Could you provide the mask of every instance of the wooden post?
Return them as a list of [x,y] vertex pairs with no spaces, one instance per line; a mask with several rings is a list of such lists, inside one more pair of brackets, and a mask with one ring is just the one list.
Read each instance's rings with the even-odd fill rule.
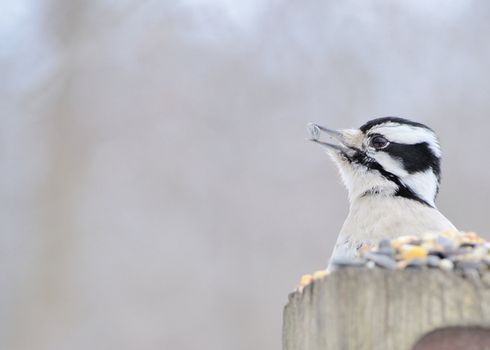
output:
[[283,327],[283,350],[373,350],[454,349],[437,344],[456,344],[448,339],[459,339],[465,334],[465,350],[476,349],[490,349],[490,300],[490,273],[485,274],[482,278],[465,278],[454,272],[435,269],[412,269],[392,271],[380,269],[354,268],[343,268],[305,287],[303,291],[292,293],[284,310]]

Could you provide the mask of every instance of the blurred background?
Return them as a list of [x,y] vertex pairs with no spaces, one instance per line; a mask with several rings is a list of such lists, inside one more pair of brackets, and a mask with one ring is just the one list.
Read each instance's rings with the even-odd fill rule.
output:
[[199,0],[165,1],[121,0],[3,0],[0,4],[0,206],[0,349],[280,349],[282,309],[301,275],[325,267],[335,238],[348,211],[347,197],[334,166],[320,148],[306,141],[305,124],[311,120],[334,128],[357,127],[376,116],[397,115],[426,123],[438,132],[444,153],[443,180],[438,206],[460,229],[474,230],[490,239],[487,203],[490,196],[490,167],[488,159],[490,116],[490,2],[477,1],[421,0],[387,1]]

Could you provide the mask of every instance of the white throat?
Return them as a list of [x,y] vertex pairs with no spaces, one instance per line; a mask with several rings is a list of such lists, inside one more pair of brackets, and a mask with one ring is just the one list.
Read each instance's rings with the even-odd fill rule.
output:
[[[337,163],[343,182],[348,191],[348,196],[351,203],[358,198],[372,194],[383,196],[393,196],[399,188],[394,182],[389,180],[382,176],[379,172],[368,169],[362,166],[353,165],[338,157],[332,156],[333,160]],[[431,206],[435,208],[435,199],[438,189],[438,179],[430,168],[425,171],[412,174],[406,173],[394,172],[399,179],[401,183],[411,190],[416,196]]]
[[397,185],[391,181],[388,180],[375,171],[369,170],[362,166],[354,166],[337,157],[332,157],[338,166],[342,180],[348,192],[348,198],[351,203],[358,198],[363,197],[366,193],[375,192],[380,195],[391,196],[397,191]]

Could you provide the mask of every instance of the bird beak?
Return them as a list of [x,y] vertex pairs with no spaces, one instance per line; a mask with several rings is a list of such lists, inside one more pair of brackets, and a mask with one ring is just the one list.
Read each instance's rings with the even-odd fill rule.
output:
[[[342,154],[348,155],[352,155],[356,150],[351,146],[347,140],[347,134],[342,131],[329,129],[314,123],[310,123],[306,126],[310,136],[309,140],[316,143],[320,145],[328,150],[332,150]],[[336,144],[323,141],[320,140],[322,132],[326,134],[329,138],[337,142]]]

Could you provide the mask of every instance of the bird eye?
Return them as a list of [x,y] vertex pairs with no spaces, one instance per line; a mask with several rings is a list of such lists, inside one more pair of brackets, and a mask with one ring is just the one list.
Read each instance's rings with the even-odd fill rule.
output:
[[376,149],[382,149],[388,146],[389,142],[387,139],[382,136],[379,136],[379,135],[372,138],[370,143],[372,144],[370,145]]

